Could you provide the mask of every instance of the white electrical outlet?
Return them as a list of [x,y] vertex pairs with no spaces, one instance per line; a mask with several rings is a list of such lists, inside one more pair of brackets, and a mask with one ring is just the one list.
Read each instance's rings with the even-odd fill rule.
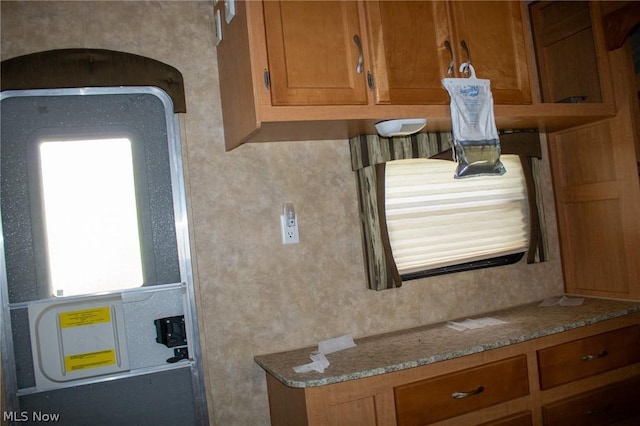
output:
[[281,228],[281,232],[282,244],[294,244],[299,243],[299,239],[297,217],[292,220],[287,218],[287,215],[284,214],[280,216]]

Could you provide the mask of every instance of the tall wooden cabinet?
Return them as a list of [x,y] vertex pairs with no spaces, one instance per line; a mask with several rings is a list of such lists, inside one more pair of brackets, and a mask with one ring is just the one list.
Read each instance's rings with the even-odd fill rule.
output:
[[448,94],[442,90],[441,78],[446,77],[468,77],[458,69],[462,63],[471,61],[479,77],[491,79],[493,97],[496,104],[523,104],[532,103],[528,58],[523,25],[523,16],[520,2],[486,1],[482,2],[400,1],[365,1],[370,34],[370,47],[376,84],[374,89],[377,103],[404,104],[449,104]]
[[[598,4],[577,2],[540,2],[532,5],[532,15],[541,80],[544,97],[555,100],[573,98],[585,102],[599,102],[607,96],[606,83],[611,82],[617,111],[613,118],[548,134],[548,139],[554,186],[566,292],[572,294],[640,300],[640,189],[635,148],[637,109],[637,93],[629,44],[608,53],[605,48],[600,23],[602,13]],[[610,78],[606,72],[605,60],[614,72],[616,78]]]
[[[574,294],[619,298],[640,299],[640,192],[631,111],[631,95],[628,77],[629,73],[620,71],[614,85],[618,112],[614,118],[568,130],[549,134],[549,146],[553,173],[566,292]],[[623,51],[611,53],[612,63],[622,69],[631,69]]]

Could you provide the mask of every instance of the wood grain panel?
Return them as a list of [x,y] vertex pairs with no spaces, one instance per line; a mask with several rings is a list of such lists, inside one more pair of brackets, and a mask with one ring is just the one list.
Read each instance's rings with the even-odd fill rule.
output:
[[531,410],[526,412],[518,413],[493,421],[483,423],[478,426],[533,426],[533,422]]
[[539,350],[537,354],[539,369],[541,389],[546,389],[627,365],[640,362],[640,326],[636,325],[570,342],[556,346]]
[[451,58],[449,53],[444,46],[445,41],[456,43],[451,39],[446,6],[445,2],[385,1],[373,1],[365,3],[370,34],[370,48],[374,70],[376,99],[376,103],[407,104],[448,104],[449,98],[441,83],[441,79],[445,77]]
[[[449,418],[523,396],[529,394],[529,387],[526,356],[523,355],[450,374],[405,385],[395,388],[397,425],[417,425],[426,424]],[[452,395],[458,392],[467,392],[476,393],[466,397],[456,398]]]
[[565,272],[573,284],[573,290],[596,290],[602,288],[602,284],[606,282],[606,289],[610,292],[625,293],[629,291],[629,282],[627,276],[628,264],[627,266],[624,227],[621,220],[622,207],[619,199],[605,199],[582,202],[569,203],[564,206],[562,219],[564,224],[565,250],[572,257],[580,262],[565,264]]
[[598,58],[596,51],[589,2],[582,2],[542,1],[531,5],[531,13],[534,31],[533,30],[543,95],[543,102],[557,102],[572,97],[584,97],[585,102],[602,102]]
[[613,147],[610,141],[610,127],[606,120],[593,125],[580,128],[573,131],[559,134],[555,139],[554,160],[558,166],[558,175],[560,183],[563,189],[571,187],[615,180],[617,174],[613,154]]
[[458,66],[469,59],[459,44],[464,40],[467,44],[471,61],[479,78],[489,79],[495,104],[531,104],[531,92],[527,48],[525,44],[521,6],[521,2],[505,1],[455,1],[448,3],[452,11],[453,26],[455,33],[457,61]]
[[573,294],[608,297],[638,299],[640,294],[640,222],[637,215],[640,210],[640,188],[638,184],[635,144],[634,110],[637,102],[632,64],[622,48],[609,54],[609,61],[620,72],[613,85],[617,111],[615,117],[596,123],[548,134],[549,150],[552,168],[566,293]]
[[369,426],[377,424],[376,419],[375,404],[374,397],[369,397],[367,398],[359,399],[332,406],[329,409],[330,426]]
[[271,417],[271,423],[275,425],[286,426],[292,426],[308,424],[307,407],[304,389],[287,387],[271,375],[267,373],[266,377],[269,400],[269,405]]
[[[490,78],[495,104],[531,104],[527,49],[525,44],[520,2],[498,2],[381,1],[366,3],[368,24],[376,85],[376,101],[380,104],[406,105],[417,104],[449,104],[449,96],[442,87],[441,80],[446,77],[450,62],[454,61],[452,77],[468,77],[457,71],[461,63],[469,60],[461,45],[463,39],[471,50],[471,59],[479,78]],[[445,41],[450,44],[451,52],[445,47]]]
[[611,424],[639,424],[637,423],[617,423],[631,418],[640,416],[640,406],[637,399],[640,391],[640,379],[636,378],[617,384],[605,387],[557,402],[542,407],[544,424],[550,426],[578,425],[583,426],[597,426]]
[[355,71],[361,51],[352,39],[356,35],[362,38],[357,3],[344,1],[322,2],[305,1],[287,2],[268,1],[264,3],[264,13],[267,48],[271,81],[271,96],[273,105],[344,105],[367,103],[366,69],[359,73]]

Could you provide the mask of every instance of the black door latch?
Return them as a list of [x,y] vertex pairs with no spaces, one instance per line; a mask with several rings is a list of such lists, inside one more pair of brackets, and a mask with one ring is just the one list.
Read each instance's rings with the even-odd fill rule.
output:
[[162,344],[163,344],[169,348],[174,348],[174,357],[167,359],[167,363],[174,363],[184,359],[188,359],[187,339],[184,315],[169,317],[153,320],[156,328],[156,342]]

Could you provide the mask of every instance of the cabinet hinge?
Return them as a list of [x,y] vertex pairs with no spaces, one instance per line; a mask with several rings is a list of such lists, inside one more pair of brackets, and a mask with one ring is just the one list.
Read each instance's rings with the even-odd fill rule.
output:
[[369,70],[367,73],[367,82],[369,90],[371,90],[372,91],[374,87],[374,79],[372,74]]
[[263,74],[264,84],[266,89],[269,90],[270,90],[270,75],[268,70],[266,69],[264,69]]

